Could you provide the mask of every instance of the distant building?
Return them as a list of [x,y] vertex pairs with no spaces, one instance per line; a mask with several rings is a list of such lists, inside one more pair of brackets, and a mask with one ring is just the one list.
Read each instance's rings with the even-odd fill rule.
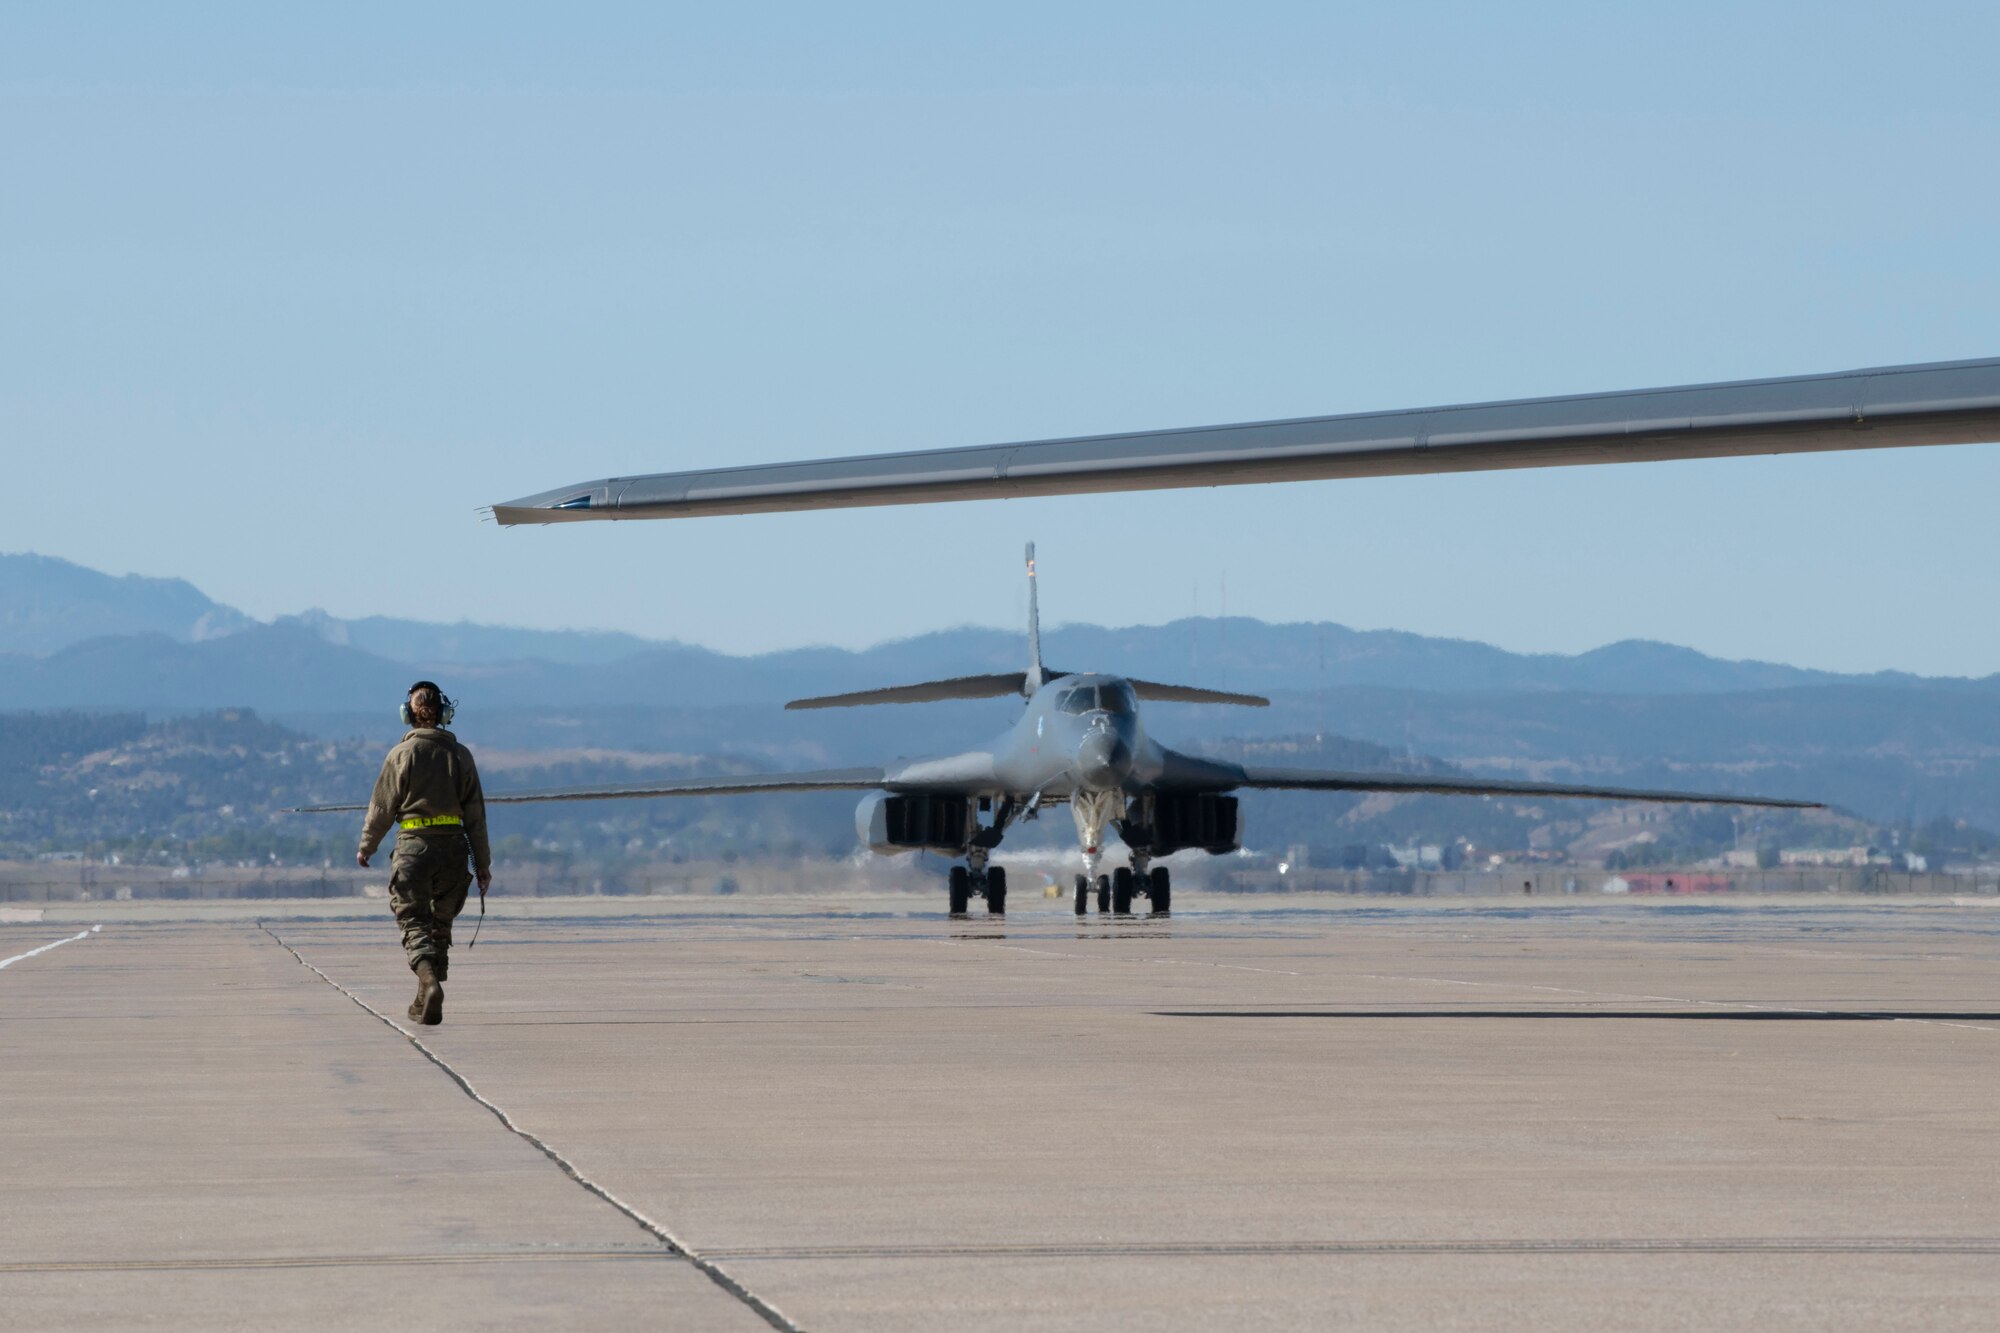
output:
[[1864,846],[1841,849],[1784,849],[1779,852],[1780,864],[1786,866],[1801,866],[1824,867],[1842,866],[1861,867],[1869,863],[1869,849]]
[[1433,843],[1419,846],[1390,847],[1386,849],[1399,868],[1432,870],[1437,869],[1443,864],[1443,848]]

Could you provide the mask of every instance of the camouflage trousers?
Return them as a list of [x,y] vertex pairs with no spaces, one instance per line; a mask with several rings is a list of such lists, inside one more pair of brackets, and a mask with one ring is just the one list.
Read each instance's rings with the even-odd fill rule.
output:
[[464,907],[473,877],[469,868],[470,850],[463,833],[430,834],[400,832],[394,844],[389,892],[393,913],[401,928],[403,945],[412,970],[421,960],[430,959],[442,969],[451,946],[452,922]]

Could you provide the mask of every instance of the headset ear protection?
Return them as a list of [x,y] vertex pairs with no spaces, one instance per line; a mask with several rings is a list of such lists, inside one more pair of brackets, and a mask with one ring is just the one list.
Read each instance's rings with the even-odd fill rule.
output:
[[[434,682],[420,681],[411,685],[406,692],[406,696],[428,688],[439,699],[440,715],[437,726],[449,726],[455,715],[455,704]],[[415,716],[406,697],[398,712],[404,726],[412,727],[417,725]]]

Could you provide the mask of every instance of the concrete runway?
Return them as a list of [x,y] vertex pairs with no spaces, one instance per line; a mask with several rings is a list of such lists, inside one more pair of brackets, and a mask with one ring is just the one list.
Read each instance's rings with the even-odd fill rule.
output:
[[765,1328],[1991,1328],[2000,1302],[2000,910],[1986,905],[1849,899],[1727,904],[1191,900],[1174,918],[1076,922],[1061,904],[1023,899],[1010,919],[947,922],[902,900],[495,904],[477,951],[456,954],[443,1028],[402,1031],[410,984],[387,920],[286,916],[283,904],[234,905],[94,904],[1,923],[0,996],[0,1321],[8,1327]]

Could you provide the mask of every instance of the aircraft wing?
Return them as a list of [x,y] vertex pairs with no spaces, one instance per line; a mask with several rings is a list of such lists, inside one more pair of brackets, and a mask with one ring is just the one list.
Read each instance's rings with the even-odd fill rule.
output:
[[1128,682],[1140,700],[1153,701],[1222,704],[1255,707],[1269,707],[1271,701],[1263,696],[1176,685],[1129,678]]
[[2000,440],[2000,358],[1867,369],[1831,374],[814,460],[585,481],[493,506],[501,525],[609,519],[668,518],[1079,493],[1992,441]]
[[1015,672],[956,678],[789,701],[784,707],[788,710],[805,710],[880,704],[930,702],[1000,697],[1025,693],[1026,672]]
[[[674,779],[622,785],[558,788],[488,793],[485,798],[488,805],[561,801],[625,799],[677,796],[706,796],[879,789],[885,784],[885,771],[879,768],[851,769]],[[333,804],[295,808],[287,813],[312,813],[365,811],[365,804]]]
[[1244,766],[1239,786],[1252,789],[1422,793],[1460,795],[1582,798],[1669,803],[1727,804],[1800,809],[1826,808],[1820,802],[1730,794],[1704,793],[1523,781],[1511,781],[1447,775],[1357,773]]

